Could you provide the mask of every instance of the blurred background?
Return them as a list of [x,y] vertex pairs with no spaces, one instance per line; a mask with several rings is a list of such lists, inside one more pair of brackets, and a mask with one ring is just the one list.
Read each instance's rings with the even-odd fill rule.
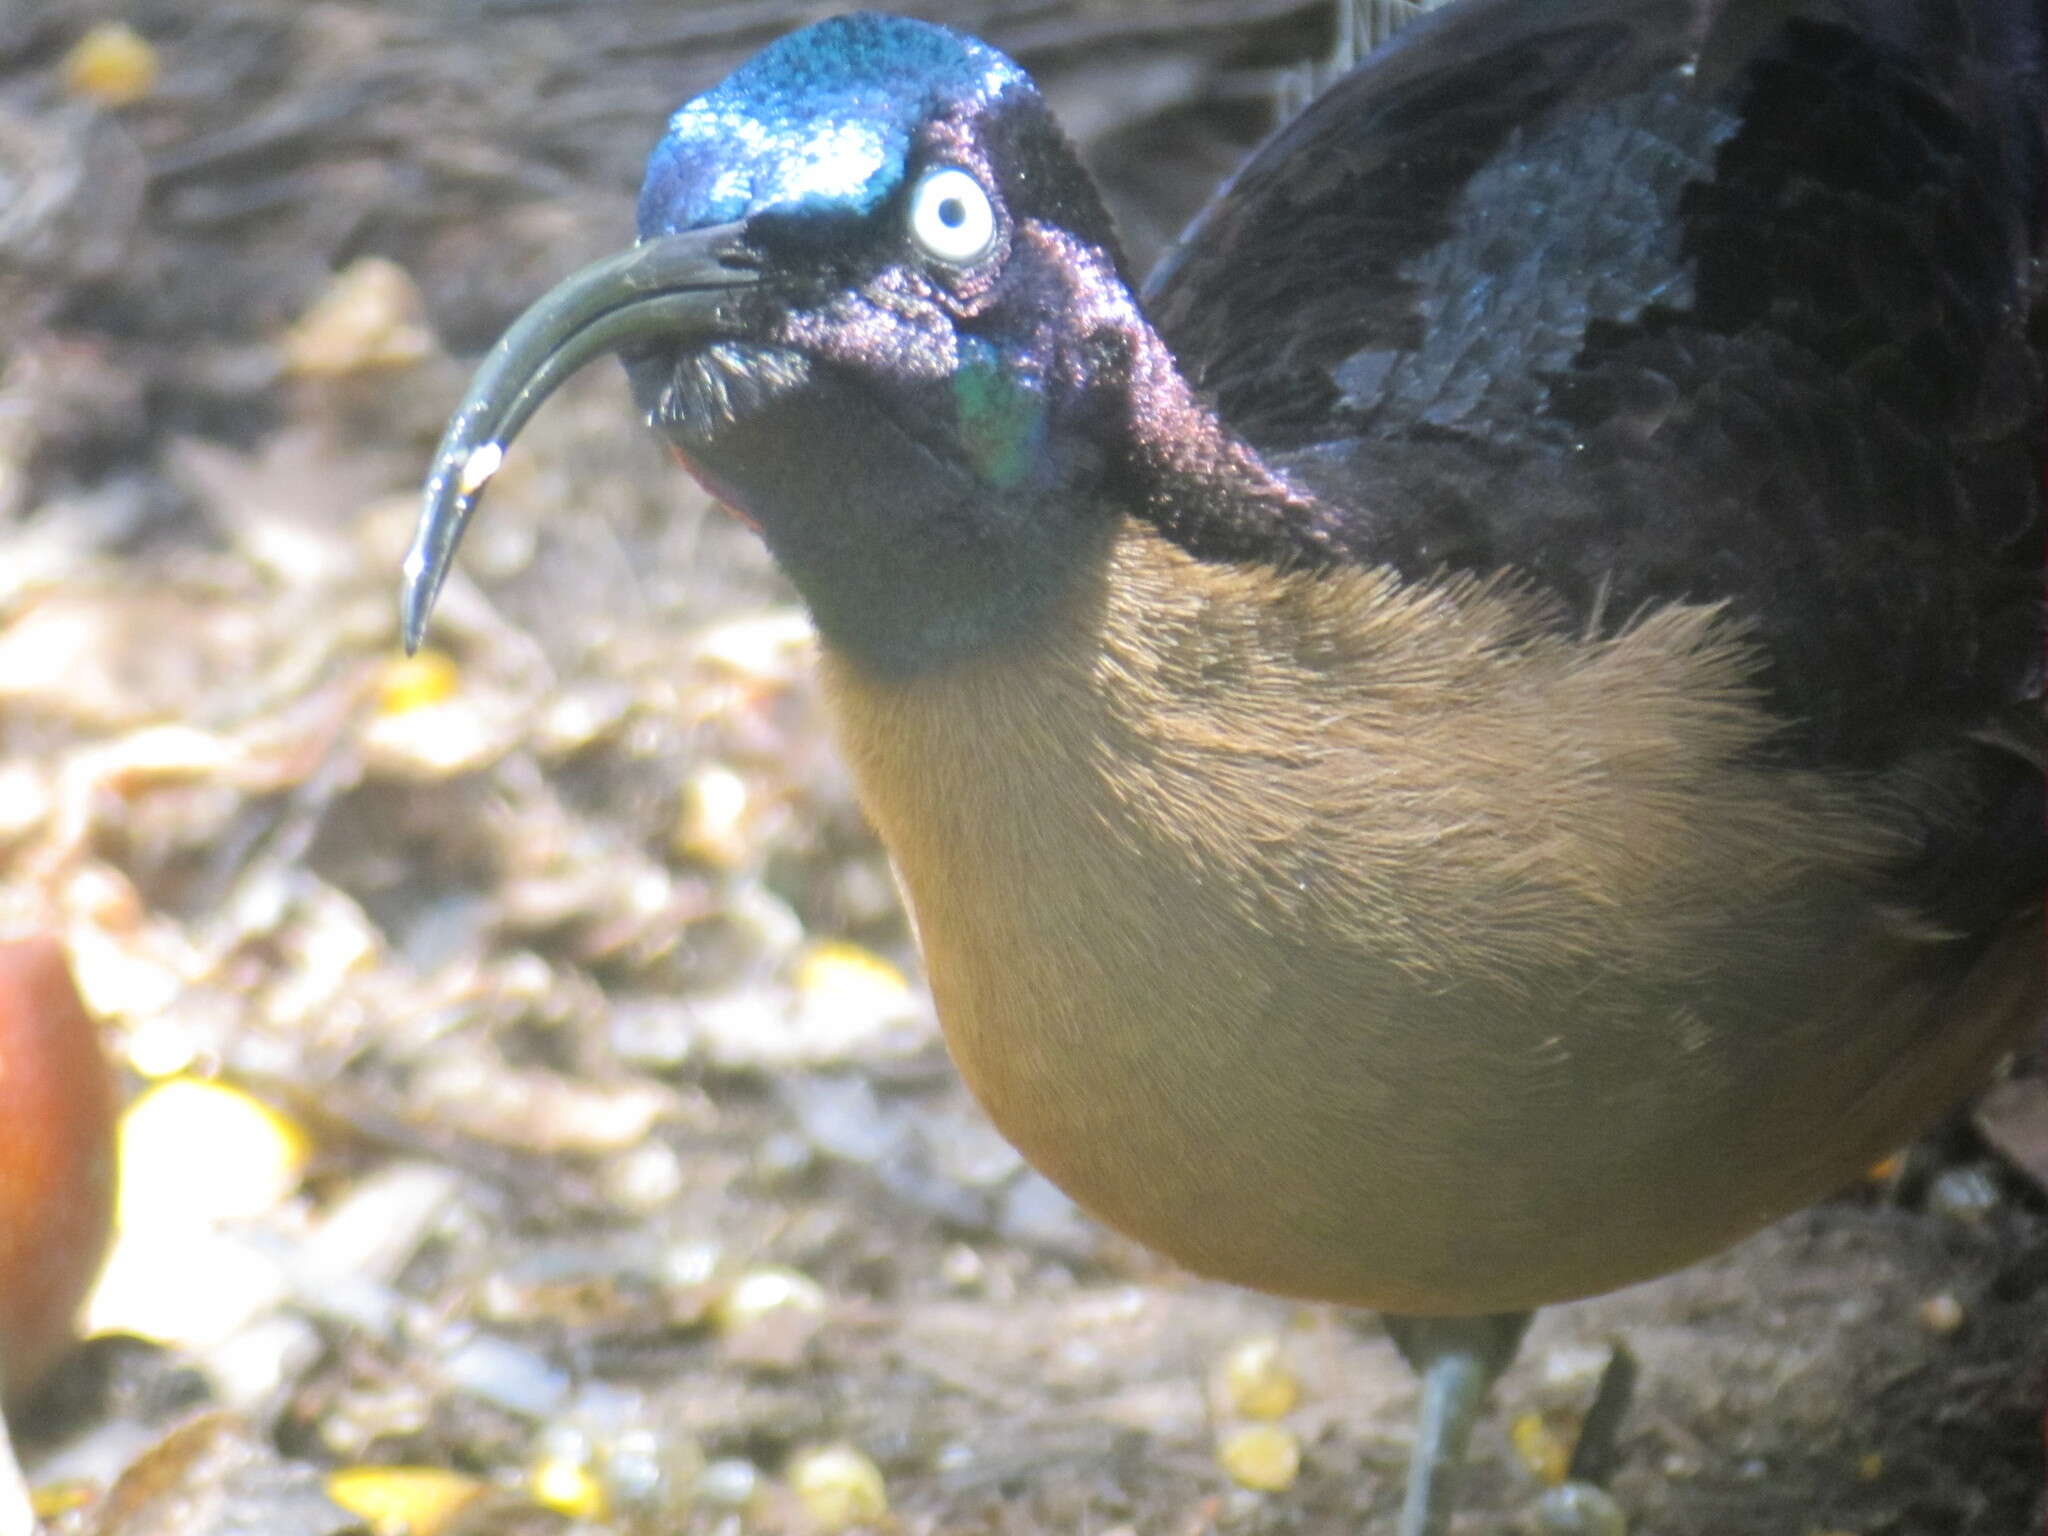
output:
[[[0,10],[0,929],[60,936],[126,1106],[117,1231],[74,1352],[14,1394],[11,1417],[43,1515],[65,1536],[821,1531],[1180,1533],[1353,1530],[1393,1520],[1413,1388],[1373,1323],[1193,1282],[1091,1226],[993,1135],[950,1075],[885,863],[862,825],[813,705],[807,625],[753,539],[707,503],[637,427],[616,369],[592,368],[538,418],[496,482],[419,658],[397,654],[394,590],[426,457],[477,353],[556,277],[628,240],[640,162],[672,108],[781,31],[833,9],[778,0],[8,0]],[[1617,1336],[1644,1362],[1612,1485],[1636,1532],[2012,1536],[2041,1529],[2041,1404],[2048,1371],[2048,1099],[2025,1073],[1864,1187],[1686,1275],[1543,1317],[1478,1444],[1471,1529],[1531,1529]],[[1279,72],[1329,49],[1330,6],[1294,0],[998,0],[902,7],[981,33],[1034,71],[1104,186],[1139,271],[1272,122]],[[20,1252],[76,1239],[6,1226],[42,1173],[32,1117],[1,1095],[0,1320]],[[88,1112],[55,1093],[44,1118],[77,1128]],[[0,1070],[27,1035],[0,1010]]]

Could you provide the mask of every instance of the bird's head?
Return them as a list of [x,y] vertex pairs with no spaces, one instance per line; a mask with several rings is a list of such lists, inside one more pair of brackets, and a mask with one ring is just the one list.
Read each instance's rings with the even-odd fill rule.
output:
[[911,673],[996,642],[1031,620],[1106,536],[1110,487],[1131,455],[1122,407],[1140,376],[1172,369],[1130,295],[1107,214],[1036,89],[1016,64],[982,43],[923,21],[855,14],[788,35],[676,113],[647,165],[635,247],[573,275],[535,304],[488,357],[442,441],[408,573],[406,637],[415,642],[469,512],[513,435],[561,379],[603,351],[622,354],[639,404],[706,486],[753,520],[807,600],[826,640],[889,672]]

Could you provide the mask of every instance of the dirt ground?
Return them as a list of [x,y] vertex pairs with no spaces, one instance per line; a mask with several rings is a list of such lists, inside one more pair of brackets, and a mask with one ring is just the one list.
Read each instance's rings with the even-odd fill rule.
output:
[[[831,1514],[903,1532],[1181,1535],[1391,1529],[1415,1392],[1375,1322],[1197,1283],[1087,1224],[987,1129],[947,1068],[888,875],[820,729],[800,613],[750,537],[704,502],[637,428],[615,369],[593,368],[540,417],[506,466],[441,606],[427,663],[395,660],[395,583],[426,455],[477,351],[549,281],[626,239],[639,161],[671,107],[812,8],[788,0],[12,1],[0,10],[0,925],[60,930],[132,1092],[166,1080],[220,1083],[276,1112],[282,1170],[262,1198],[228,1211],[213,1197],[245,1169],[171,1156],[151,1195],[190,1224],[129,1213],[93,1337],[16,1425],[61,1536],[321,1536],[367,1528],[333,1502],[364,1467],[447,1468],[472,1502],[423,1532],[807,1532]],[[2042,1418],[2048,1379],[2048,1232],[2041,1083],[2025,1073],[1894,1171],[1691,1272],[1541,1316],[1479,1437],[1462,1533],[1534,1530],[1538,1462],[1568,1440],[1615,1339],[1641,1362],[1609,1483],[1638,1536],[2021,1536],[2044,1529]],[[996,0],[920,8],[991,37],[1035,69],[1101,175],[1142,263],[1265,125],[1274,68],[1325,45],[1326,8],[1274,0]],[[1278,1492],[1236,1487],[1218,1451],[1248,1421],[1218,1375],[1234,1348],[1273,1335],[1298,1385],[1299,1476]],[[91,26],[128,23],[148,51],[81,56]],[[835,1483],[810,1450],[853,1448]]]

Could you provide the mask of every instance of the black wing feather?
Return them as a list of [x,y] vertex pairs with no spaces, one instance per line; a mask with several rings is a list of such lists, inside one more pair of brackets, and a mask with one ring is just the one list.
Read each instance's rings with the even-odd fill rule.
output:
[[[1189,377],[1265,457],[1342,510],[1350,554],[1412,574],[1513,569],[1556,595],[1564,623],[1608,630],[1664,600],[1723,601],[1751,624],[1793,759],[1881,771],[1978,729],[2040,736],[2046,327],[2038,315],[2044,220],[2044,16],[2037,0],[1474,0],[1415,23],[1255,155],[1154,274],[1147,308]],[[2045,865],[2039,766],[1985,770],[2023,803],[1996,818],[2013,879],[2041,884]]]

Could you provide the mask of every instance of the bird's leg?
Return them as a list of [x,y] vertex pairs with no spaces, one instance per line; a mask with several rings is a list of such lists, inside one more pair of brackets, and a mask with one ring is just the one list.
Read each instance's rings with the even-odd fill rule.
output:
[[1611,1345],[1609,1358],[1599,1380],[1593,1400],[1584,1417],[1567,1471],[1568,1480],[1604,1484],[1612,1473],[1617,1457],[1617,1437],[1632,1398],[1639,1368],[1635,1357],[1623,1342],[1616,1340]]
[[1462,1317],[1384,1317],[1386,1330],[1423,1383],[1416,1441],[1411,1456],[1398,1536],[1443,1536],[1447,1531],[1469,1435],[1492,1383],[1512,1359],[1532,1314],[1524,1312]]

